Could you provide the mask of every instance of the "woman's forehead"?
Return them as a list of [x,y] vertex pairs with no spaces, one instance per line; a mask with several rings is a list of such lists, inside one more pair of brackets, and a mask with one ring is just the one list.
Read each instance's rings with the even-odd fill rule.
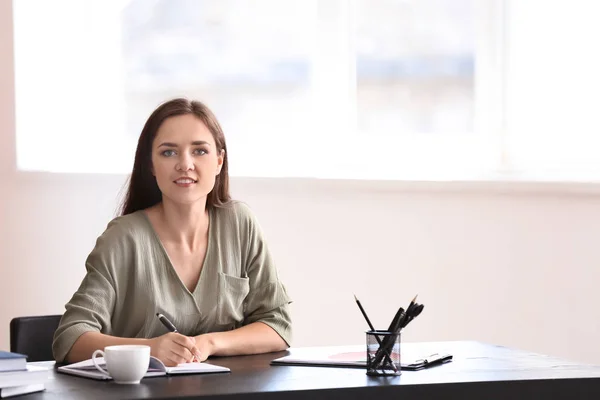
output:
[[198,141],[205,141],[212,145],[215,144],[214,139],[210,131],[202,120],[192,114],[187,114],[185,115],[175,116],[165,119],[159,128],[155,139],[155,143],[168,141],[169,142],[180,144],[187,144]]

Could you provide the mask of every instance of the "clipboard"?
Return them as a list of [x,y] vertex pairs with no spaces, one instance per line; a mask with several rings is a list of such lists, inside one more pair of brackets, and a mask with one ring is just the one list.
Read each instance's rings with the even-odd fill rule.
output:
[[[327,348],[321,348],[320,351],[315,348],[310,351],[302,351],[306,349],[299,349],[293,350],[291,355],[278,358],[271,361],[271,365],[276,366],[307,366],[326,367],[351,368],[366,369],[366,353],[358,351],[338,352],[327,352]],[[401,362],[401,370],[416,371],[444,364],[452,361],[453,357],[450,353],[435,353],[425,357],[408,359],[404,362]]]

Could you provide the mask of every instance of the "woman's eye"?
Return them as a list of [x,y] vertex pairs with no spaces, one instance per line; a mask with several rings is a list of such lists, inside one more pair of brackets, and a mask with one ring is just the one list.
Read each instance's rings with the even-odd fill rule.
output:
[[173,150],[166,150],[161,153],[161,155],[162,155],[166,157],[170,157],[174,155],[175,155],[175,151]]
[[203,149],[196,149],[195,151],[194,149],[194,154],[199,155],[203,155],[207,154],[207,151]]

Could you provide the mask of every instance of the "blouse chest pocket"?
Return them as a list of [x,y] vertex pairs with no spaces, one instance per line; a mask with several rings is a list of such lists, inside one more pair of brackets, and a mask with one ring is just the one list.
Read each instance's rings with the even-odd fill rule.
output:
[[218,279],[218,288],[219,290],[217,304],[217,323],[221,325],[231,325],[231,328],[240,323],[244,320],[244,302],[250,290],[249,282],[249,278],[245,277],[240,277],[229,275],[219,272]]

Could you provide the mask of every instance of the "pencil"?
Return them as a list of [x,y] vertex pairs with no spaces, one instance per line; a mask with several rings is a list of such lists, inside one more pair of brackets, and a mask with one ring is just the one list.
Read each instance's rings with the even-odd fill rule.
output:
[[369,327],[371,331],[375,331],[375,330],[372,324],[365,311],[356,295],[354,295],[355,299],[356,302],[361,312]]
[[412,310],[415,306],[416,300],[418,296],[418,294],[414,296],[414,297],[410,303],[406,311],[408,315],[410,310],[411,312]]
[[415,307],[417,306],[416,301],[418,294],[414,296],[414,297],[407,308],[405,313],[402,317],[398,322],[398,325],[394,327],[394,331],[399,330],[400,330],[405,327],[408,322],[409,318],[413,315]]
[[[354,296],[357,304],[371,331],[373,331],[375,337],[381,349],[382,342],[381,342],[379,337],[375,332],[375,330],[372,324],[365,311],[355,294]],[[385,351],[385,356],[387,360],[395,372],[397,372],[397,369],[392,359],[391,358],[389,351]]]

